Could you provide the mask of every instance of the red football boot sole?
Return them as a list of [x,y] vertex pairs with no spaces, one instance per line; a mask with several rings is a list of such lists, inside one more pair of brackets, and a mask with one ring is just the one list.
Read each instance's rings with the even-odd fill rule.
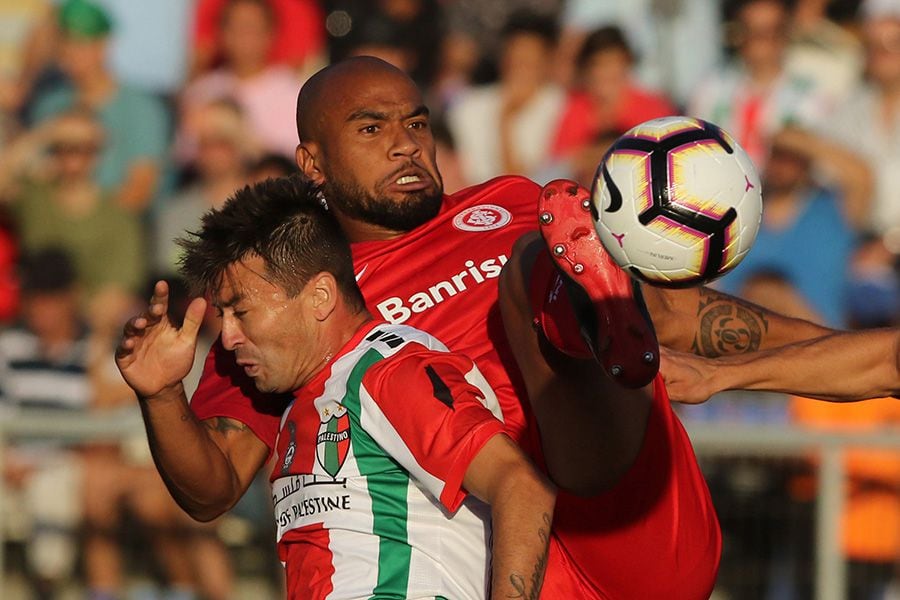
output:
[[590,192],[572,181],[556,180],[545,185],[540,194],[538,215],[541,233],[551,257],[562,275],[583,337],[596,359],[614,381],[626,387],[635,388],[649,384],[657,374],[659,366],[659,348],[654,329],[641,294],[639,284],[616,264],[605,251],[595,230],[591,212]]

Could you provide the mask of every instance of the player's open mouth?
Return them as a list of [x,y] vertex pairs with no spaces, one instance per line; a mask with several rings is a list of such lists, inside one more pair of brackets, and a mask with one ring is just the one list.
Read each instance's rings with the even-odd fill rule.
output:
[[238,366],[242,367],[247,375],[251,377],[255,376],[258,372],[259,368],[259,365],[255,363],[240,361],[242,360],[237,361]]
[[396,191],[405,192],[414,192],[427,189],[433,186],[433,181],[429,174],[421,169],[413,168],[408,168],[393,176],[389,183],[388,187]]

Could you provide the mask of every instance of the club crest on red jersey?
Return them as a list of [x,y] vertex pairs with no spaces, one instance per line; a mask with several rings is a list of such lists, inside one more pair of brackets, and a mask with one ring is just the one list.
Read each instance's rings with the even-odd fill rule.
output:
[[455,216],[453,220],[453,224],[458,230],[475,232],[492,230],[501,228],[510,223],[512,219],[511,213],[503,207],[491,204],[484,204],[468,208],[462,211]]
[[325,420],[321,422],[317,435],[316,452],[318,462],[321,466],[332,478],[336,478],[346,459],[350,445],[350,419],[345,408],[339,405],[338,409],[332,412],[326,409],[322,415]]

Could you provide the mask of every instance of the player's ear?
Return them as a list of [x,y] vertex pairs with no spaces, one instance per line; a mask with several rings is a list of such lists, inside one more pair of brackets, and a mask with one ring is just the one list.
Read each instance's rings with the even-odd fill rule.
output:
[[324,175],[318,167],[319,147],[313,142],[302,142],[298,145],[295,154],[295,158],[299,168],[311,181],[317,185],[321,185],[325,179]]
[[311,294],[311,301],[313,313],[315,317],[318,321],[324,321],[333,313],[340,299],[337,283],[333,275],[327,272],[321,272],[313,277],[310,282],[309,290]]

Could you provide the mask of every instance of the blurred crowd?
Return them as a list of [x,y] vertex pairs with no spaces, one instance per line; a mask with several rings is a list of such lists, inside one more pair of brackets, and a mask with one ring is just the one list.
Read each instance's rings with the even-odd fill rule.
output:
[[[202,214],[247,183],[294,172],[296,95],[305,78],[330,62],[352,55],[377,55],[411,74],[426,95],[438,144],[438,162],[448,193],[508,172],[522,174],[542,183],[564,176],[590,187],[597,164],[616,137],[646,119],[675,114],[698,116],[726,128],[753,157],[764,183],[764,215],[758,241],[743,264],[715,285],[781,312],[840,328],[900,325],[900,0],[153,0],[18,0],[0,3],[0,406],[6,412],[33,410],[99,412],[135,405],[113,366],[112,354],[123,322],[137,310],[156,278],[165,277],[178,290],[176,237],[196,227]],[[168,497],[143,444],[66,444],[44,439],[18,444],[7,452],[2,476],[21,510],[2,514],[7,521],[27,517],[27,571],[36,594],[50,598],[77,568],[94,599],[122,597],[124,567],[117,531],[124,517],[140,524],[169,597],[231,598],[233,566],[214,524],[190,524]],[[682,412],[686,420],[800,422],[812,427],[875,428],[900,423],[900,412],[890,400],[862,412],[826,414],[800,400],[731,397]],[[887,583],[900,554],[900,460],[892,453],[860,461],[861,482],[852,497],[875,498],[880,528],[898,533],[877,549],[847,541],[848,557],[883,568],[877,582]],[[205,325],[201,357],[217,334],[214,317]],[[778,482],[783,498],[801,503],[790,484]],[[718,490],[712,470],[713,494],[735,494],[727,481]],[[182,290],[173,318],[187,299]]]

